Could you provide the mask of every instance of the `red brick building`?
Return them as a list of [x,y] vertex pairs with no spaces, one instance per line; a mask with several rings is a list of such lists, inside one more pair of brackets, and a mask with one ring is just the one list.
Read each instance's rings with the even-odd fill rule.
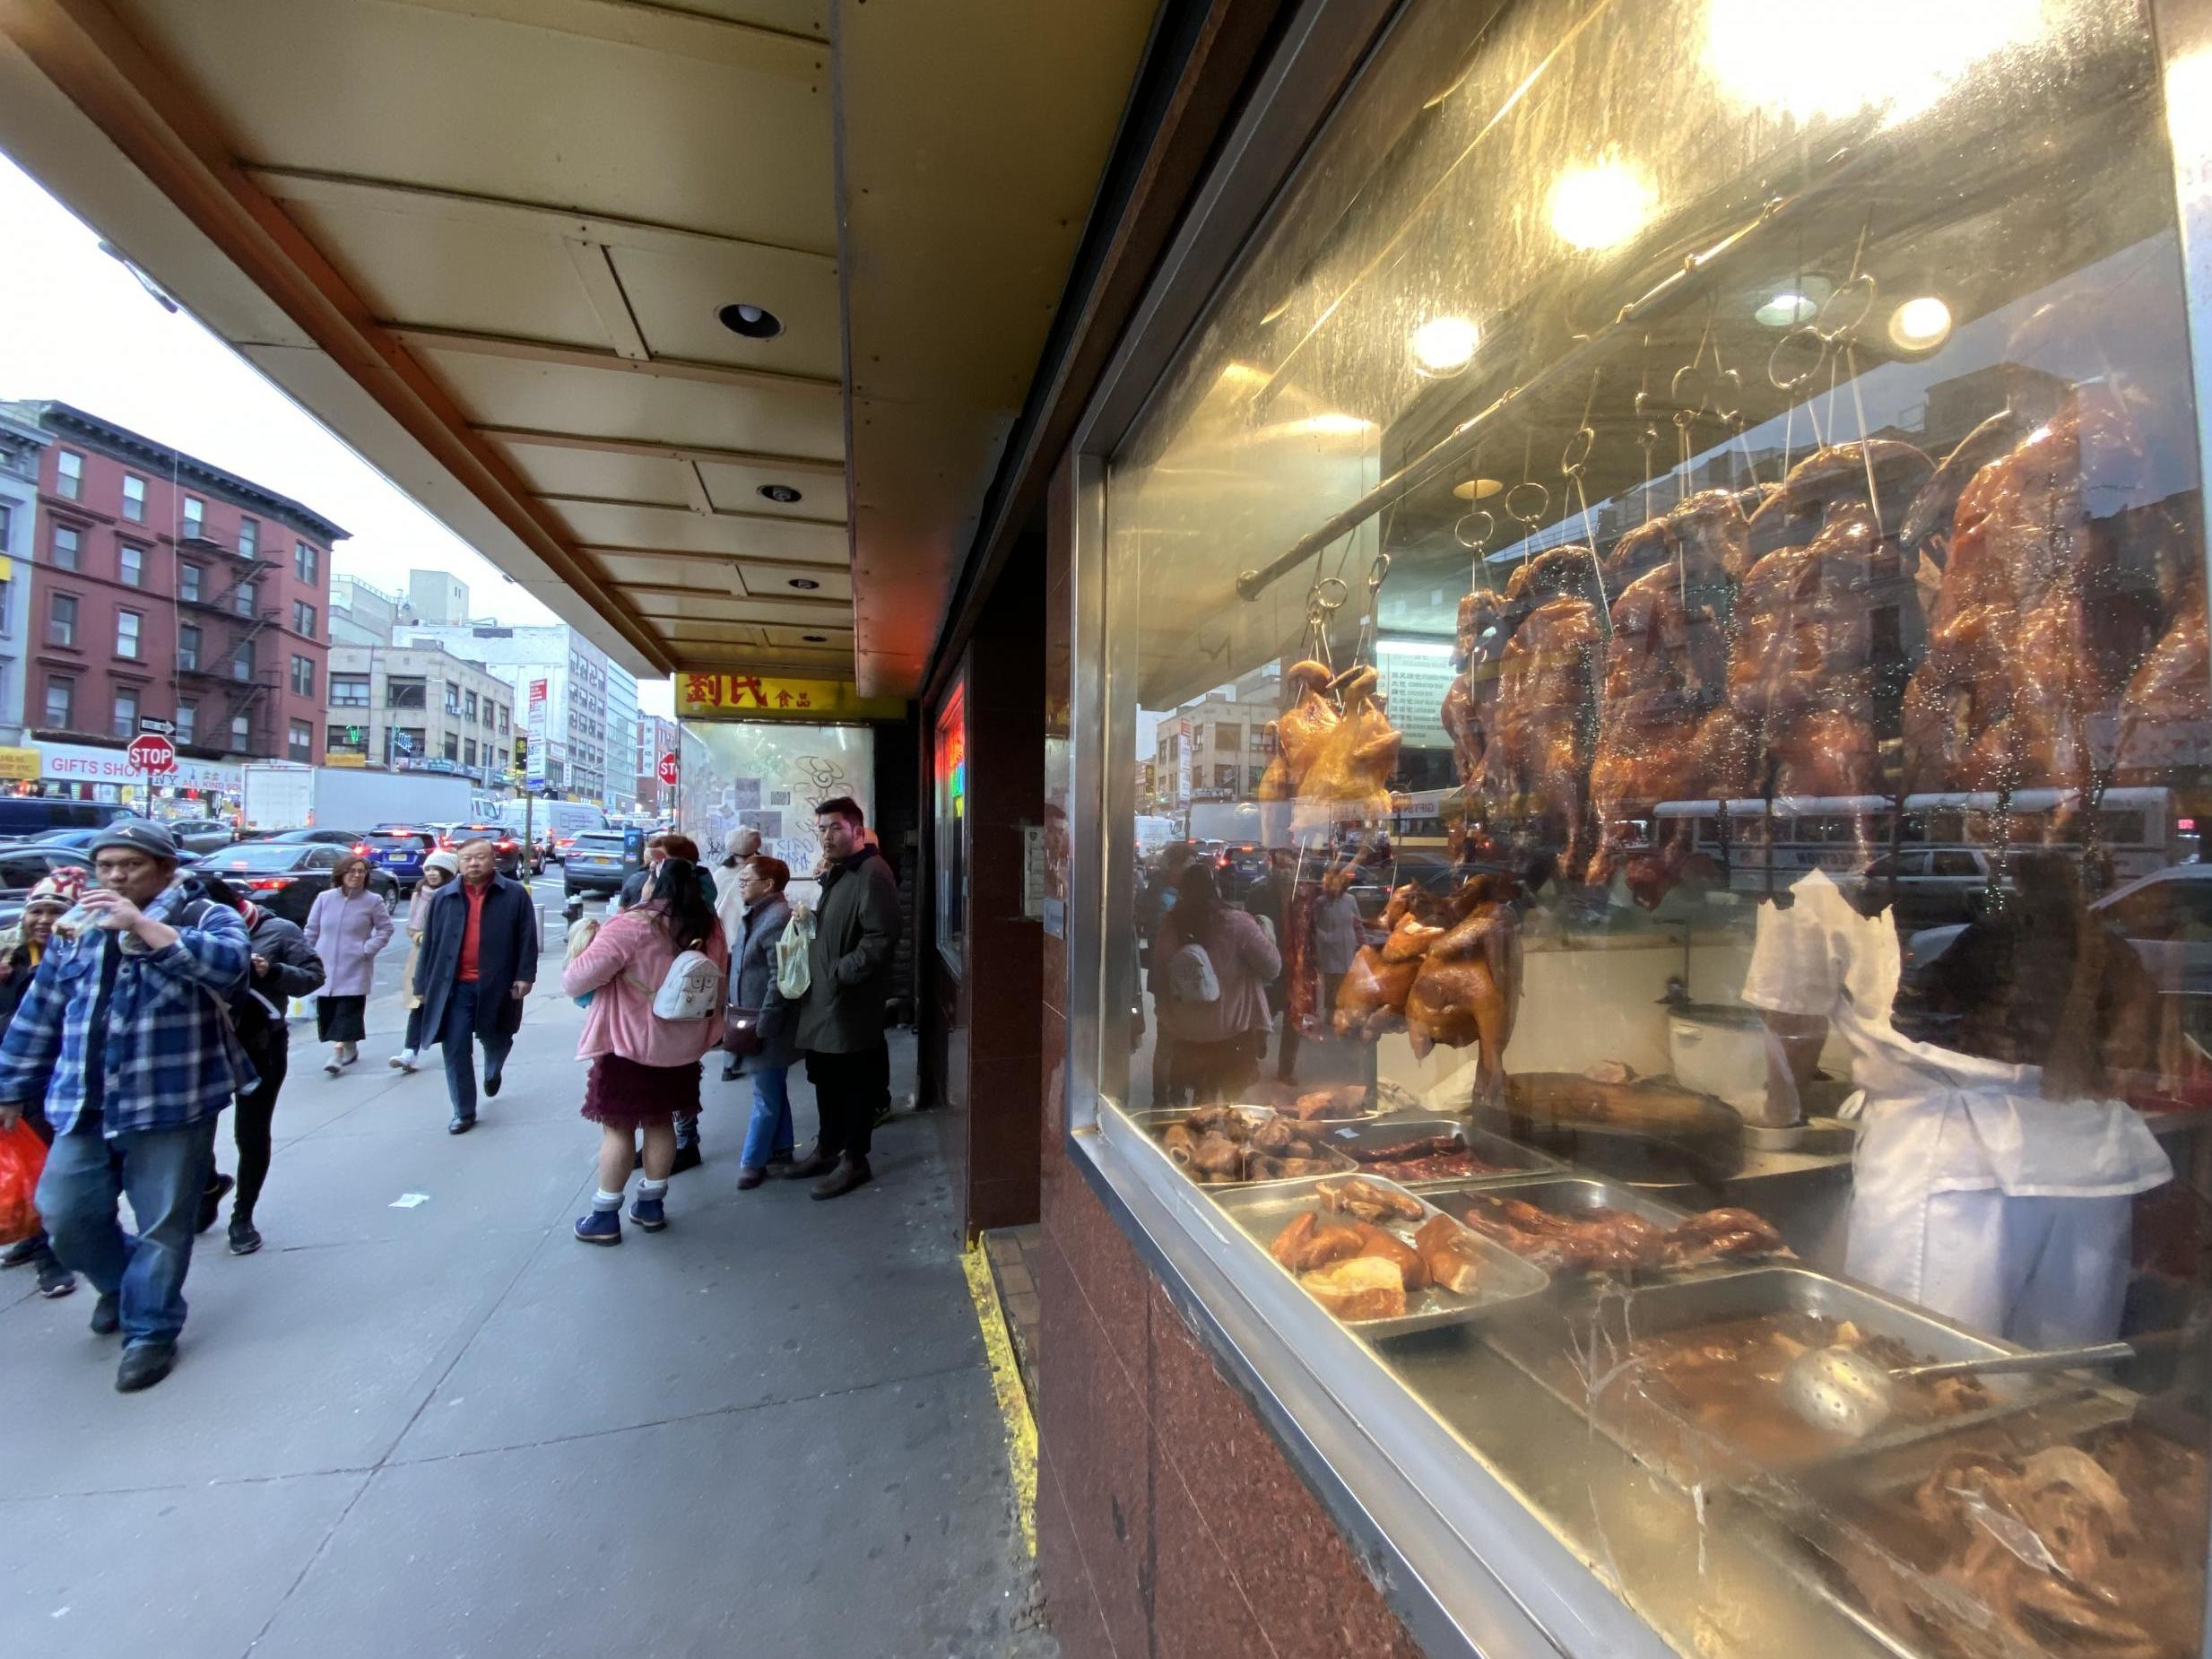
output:
[[143,717],[176,722],[179,752],[209,760],[271,759],[320,762],[327,677],[332,544],[348,534],[293,499],[62,403],[13,404],[51,437],[43,456],[28,615],[23,724],[37,739],[127,743]]

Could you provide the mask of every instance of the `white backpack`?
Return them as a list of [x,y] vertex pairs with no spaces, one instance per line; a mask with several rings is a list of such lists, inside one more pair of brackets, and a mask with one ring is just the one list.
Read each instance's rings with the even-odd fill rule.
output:
[[694,949],[680,952],[672,963],[653,1001],[653,1012],[657,1018],[672,1021],[693,1021],[707,1018],[722,1008],[724,977],[723,971],[701,951]]

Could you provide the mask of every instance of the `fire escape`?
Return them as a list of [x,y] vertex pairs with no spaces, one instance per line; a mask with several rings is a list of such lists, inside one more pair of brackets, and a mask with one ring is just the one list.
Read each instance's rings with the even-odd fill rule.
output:
[[279,608],[260,604],[263,581],[277,569],[274,562],[219,541],[203,528],[179,541],[180,552],[206,560],[196,596],[186,597],[181,576],[178,593],[181,621],[200,632],[196,652],[179,647],[178,671],[181,699],[196,702],[192,743],[229,755],[281,756],[284,751],[276,731],[275,707],[280,669],[260,665],[258,640],[279,621]]

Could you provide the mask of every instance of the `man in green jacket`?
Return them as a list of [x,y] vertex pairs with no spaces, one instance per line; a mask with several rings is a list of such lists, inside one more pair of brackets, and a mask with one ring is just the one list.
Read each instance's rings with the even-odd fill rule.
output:
[[884,857],[863,841],[864,814],[853,799],[837,796],[816,807],[816,825],[825,852],[820,897],[809,957],[811,986],[800,1007],[795,1034],[817,1100],[820,1132],[812,1151],[788,1169],[787,1177],[816,1179],[811,1195],[817,1200],[843,1195],[872,1178],[868,1159],[873,1124],[889,1105],[889,1060],[884,1013],[901,919],[896,879]]

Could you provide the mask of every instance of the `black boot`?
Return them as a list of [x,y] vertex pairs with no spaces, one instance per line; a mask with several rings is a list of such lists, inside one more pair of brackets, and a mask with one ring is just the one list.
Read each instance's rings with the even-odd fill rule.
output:
[[805,1157],[791,1164],[782,1171],[784,1177],[789,1179],[811,1179],[825,1176],[837,1167],[839,1156],[835,1152],[824,1150],[819,1141]]

